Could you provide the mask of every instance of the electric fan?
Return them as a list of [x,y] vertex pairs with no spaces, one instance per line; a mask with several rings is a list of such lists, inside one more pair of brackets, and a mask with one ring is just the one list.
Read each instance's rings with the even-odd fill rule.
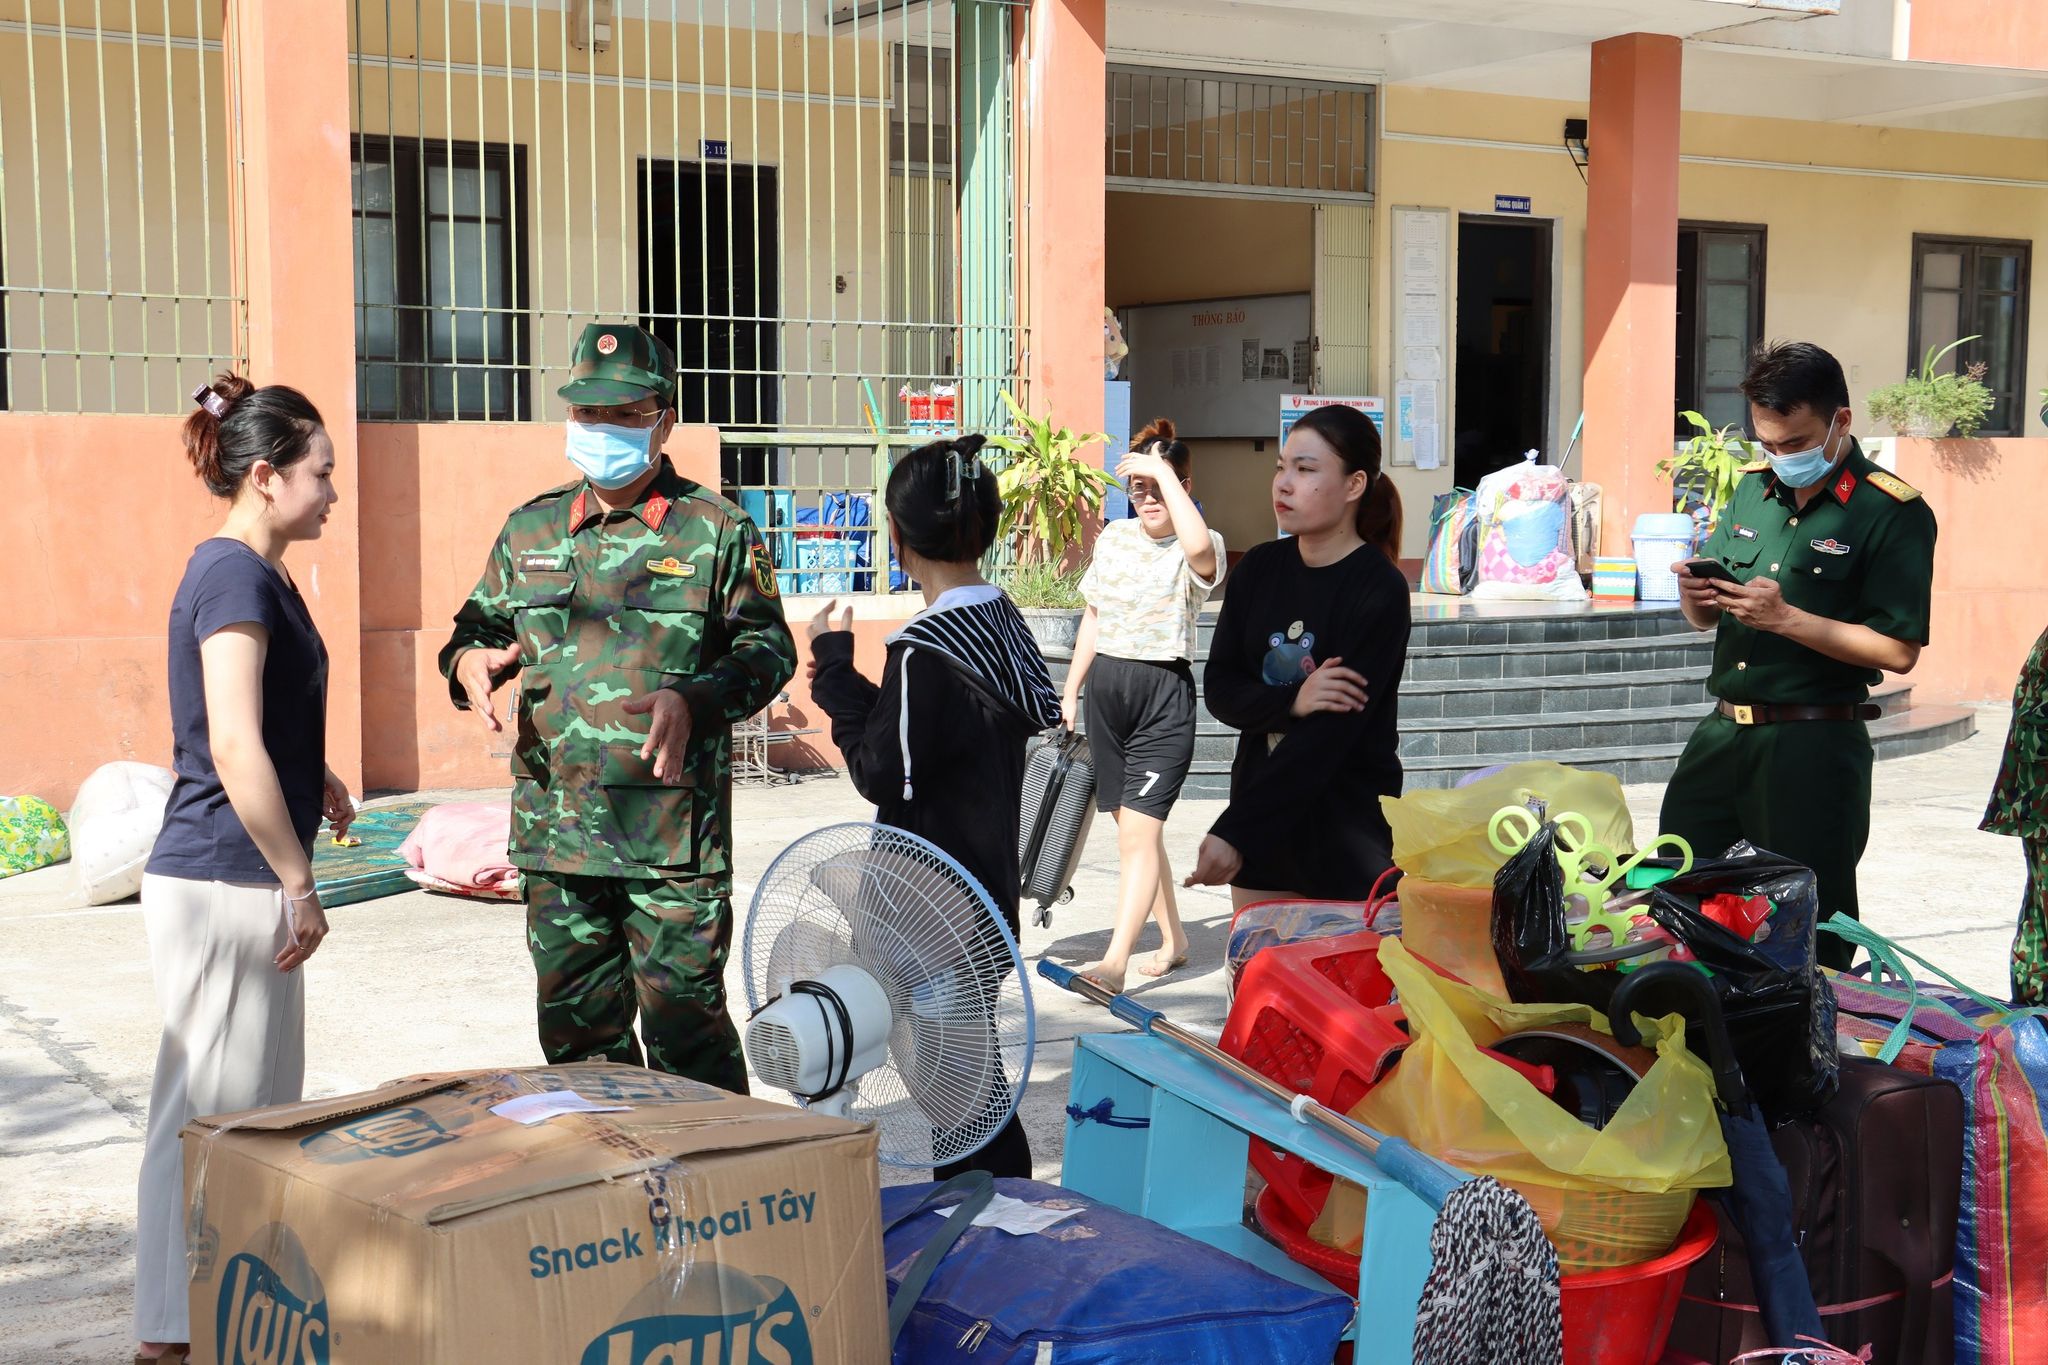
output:
[[744,1047],[757,1076],[809,1106],[878,1125],[883,1164],[915,1168],[957,1162],[981,1150],[1011,1119],[1028,1077],[1034,1038],[1032,1003],[1017,943],[984,888],[952,858],[917,835],[884,825],[844,823],[798,839],[777,857],[755,891],[741,946],[750,1017]]

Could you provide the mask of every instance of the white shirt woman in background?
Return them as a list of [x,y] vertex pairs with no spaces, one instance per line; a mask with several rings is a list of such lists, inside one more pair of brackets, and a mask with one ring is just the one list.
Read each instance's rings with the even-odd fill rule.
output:
[[1071,728],[1079,717],[1081,688],[1087,683],[1087,737],[1097,776],[1097,806],[1117,819],[1121,874],[1117,921],[1105,956],[1079,970],[1120,991],[1147,918],[1158,919],[1163,945],[1137,969],[1143,976],[1160,977],[1187,962],[1187,940],[1178,916],[1162,830],[1192,764],[1197,718],[1196,692],[1191,667],[1201,607],[1224,574],[1223,536],[1208,527],[1191,497],[1190,451],[1162,417],[1141,431],[1117,471],[1137,515],[1105,526],[1080,589],[1087,604],[1064,689],[1064,717]]

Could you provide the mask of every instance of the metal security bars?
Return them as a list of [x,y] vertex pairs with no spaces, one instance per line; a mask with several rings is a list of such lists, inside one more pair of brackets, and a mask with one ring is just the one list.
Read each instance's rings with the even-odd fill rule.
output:
[[183,413],[192,388],[245,352],[243,311],[230,247],[241,226],[231,158],[235,92],[223,51],[223,20],[234,12],[219,0],[69,0],[9,5],[0,21],[0,409],[62,413]]
[[1185,192],[1312,199],[1357,199],[1373,193],[1373,87],[1113,66],[1108,70],[1106,97],[1106,172],[1111,185]]
[[[956,388],[963,422],[996,422],[1025,340],[1015,305],[1017,168],[1011,46],[1025,10],[999,0],[868,0],[832,11],[820,0],[352,0],[358,327],[364,416],[419,420],[555,419],[573,338],[588,321],[632,317],[668,339],[679,360],[683,420],[718,425],[732,440],[787,445],[797,437],[908,432],[908,393]],[[430,208],[442,182],[456,191],[450,212]],[[867,412],[862,380],[880,397],[881,412]]]
[[[589,321],[633,319],[665,339],[677,356],[681,420],[720,428],[726,487],[769,529],[792,591],[827,581],[798,564],[866,559],[883,540],[876,498],[891,452],[928,437],[938,393],[964,428],[1004,426],[1003,389],[1016,390],[1028,334],[1019,303],[1018,206],[1026,193],[1014,58],[1029,10],[1008,0],[351,0],[359,407],[368,420],[559,420],[572,342]],[[859,586],[885,592],[889,574],[870,570]]]

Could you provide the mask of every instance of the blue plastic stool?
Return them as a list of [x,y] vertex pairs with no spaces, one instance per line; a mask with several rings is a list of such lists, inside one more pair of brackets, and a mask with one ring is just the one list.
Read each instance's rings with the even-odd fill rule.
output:
[[1248,1138],[1258,1138],[1361,1186],[1367,1195],[1357,1318],[1347,1336],[1355,1339],[1365,1323],[1375,1364],[1410,1365],[1411,1329],[1430,1264],[1429,1241],[1436,1212],[1379,1168],[1361,1149],[1295,1120],[1280,1103],[1163,1039],[1132,1033],[1084,1035],[1076,1040],[1069,1099],[1068,1123],[1062,1185],[1174,1229],[1308,1287],[1328,1286],[1323,1276],[1295,1262],[1243,1224]]

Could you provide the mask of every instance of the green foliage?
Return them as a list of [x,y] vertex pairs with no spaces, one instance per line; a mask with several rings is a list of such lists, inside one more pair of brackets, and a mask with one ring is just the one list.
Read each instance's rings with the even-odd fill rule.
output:
[[1085,604],[1078,588],[1083,570],[1064,571],[1055,560],[1019,561],[998,573],[998,583],[1017,606],[1024,609],[1081,610]]
[[1938,361],[1977,336],[1962,338],[1939,350],[1930,349],[1918,375],[1870,393],[1866,406],[1872,415],[1901,435],[1943,437],[1952,433],[1969,438],[1978,430],[1995,404],[1995,396],[1981,381],[1988,367],[1980,361],[1959,370],[1937,375],[1934,368]]
[[1695,430],[1683,449],[1654,466],[1659,474],[1672,478],[1675,488],[1697,487],[1709,510],[1708,527],[1716,523],[1742,476],[1742,466],[1756,460],[1754,448],[1740,436],[1731,436],[1733,425],[1715,429],[1699,412],[1687,410],[1680,414]]
[[1111,481],[1108,474],[1078,458],[1076,452],[1108,437],[1099,433],[1079,434],[1028,414],[1007,391],[1002,395],[1014,418],[1018,433],[993,436],[990,443],[1010,453],[997,478],[1003,505],[998,537],[1014,546],[1020,565],[1060,562],[1081,540],[1086,517],[1100,509]]

